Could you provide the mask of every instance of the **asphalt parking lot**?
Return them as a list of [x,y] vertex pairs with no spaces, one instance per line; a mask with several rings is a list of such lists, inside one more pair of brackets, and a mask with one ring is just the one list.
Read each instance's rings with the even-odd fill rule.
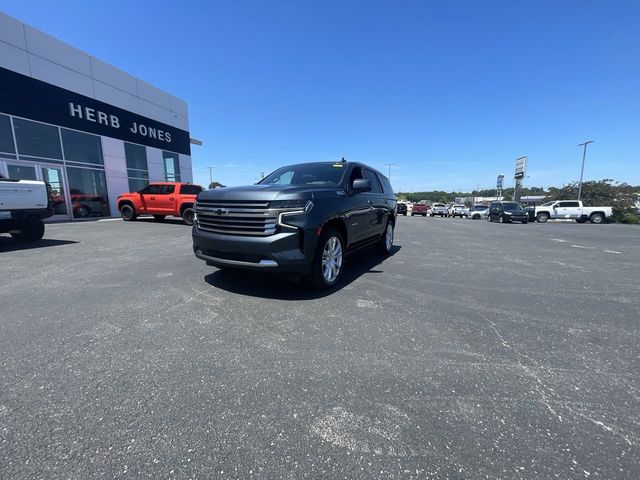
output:
[[351,257],[342,287],[327,295],[307,290],[299,284],[257,274],[220,272],[193,257],[189,227],[177,223],[107,221],[48,225],[44,241],[24,250],[0,235],[0,479],[185,478],[449,478],[453,479],[508,478],[640,478],[640,227],[562,223],[504,225],[472,220],[400,217],[394,255],[382,261],[370,249]]

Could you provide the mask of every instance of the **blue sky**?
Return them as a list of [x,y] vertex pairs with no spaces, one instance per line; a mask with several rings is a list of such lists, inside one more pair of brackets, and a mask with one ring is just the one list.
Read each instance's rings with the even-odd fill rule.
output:
[[395,190],[466,190],[495,187],[496,174],[506,173],[506,185],[512,185],[515,158],[527,154],[530,163],[524,185],[547,186],[578,180],[581,156],[577,143],[595,139],[588,152],[584,179],[610,178],[640,185],[640,161],[637,143],[640,136],[640,4],[637,0],[425,1],[213,1],[209,2],[127,1],[49,1],[3,0],[2,10],[189,102],[191,135],[204,141],[203,147],[193,146],[194,181],[208,185],[208,166],[214,166],[214,178],[227,185],[246,184],[284,164],[345,158],[366,162],[386,172],[385,163],[393,163],[391,177]]

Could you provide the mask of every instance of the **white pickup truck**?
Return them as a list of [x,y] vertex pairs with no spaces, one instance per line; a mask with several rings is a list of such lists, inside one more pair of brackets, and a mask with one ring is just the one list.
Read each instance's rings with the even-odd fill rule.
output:
[[53,215],[53,210],[46,184],[41,181],[19,180],[8,179],[0,174],[0,233],[9,233],[18,242],[27,243],[39,240],[43,237],[45,228],[42,220]]
[[595,206],[593,207],[585,207],[581,201],[571,200],[561,200],[559,201],[551,201],[535,208],[535,219],[539,222],[543,223],[550,219],[573,219],[580,223],[585,223],[587,220],[596,224],[602,223],[604,219],[612,215],[612,207]]

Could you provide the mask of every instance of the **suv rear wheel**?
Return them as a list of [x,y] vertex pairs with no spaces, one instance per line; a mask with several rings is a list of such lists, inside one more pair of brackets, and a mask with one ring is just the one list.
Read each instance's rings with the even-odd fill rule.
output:
[[39,219],[37,220],[28,220],[23,222],[18,230],[10,233],[13,239],[20,243],[31,243],[42,239],[45,229],[44,223]]
[[317,249],[315,254],[309,281],[311,285],[317,288],[326,289],[333,287],[338,281],[342,273],[344,261],[344,245],[343,240],[339,232],[333,228],[329,228],[321,234],[319,239]]
[[388,221],[385,231],[380,239],[376,245],[377,252],[383,255],[389,255],[393,247],[394,231],[394,226],[392,221]]

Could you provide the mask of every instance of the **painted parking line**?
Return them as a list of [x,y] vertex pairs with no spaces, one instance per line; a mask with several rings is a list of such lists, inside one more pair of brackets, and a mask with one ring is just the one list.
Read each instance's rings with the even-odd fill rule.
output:
[[603,250],[603,252],[615,254],[621,254],[622,252],[610,250]]
[[568,241],[563,239],[555,238],[551,238],[552,241],[554,241],[562,243],[568,243]]
[[571,244],[573,245],[569,245],[574,248],[587,249],[595,249],[595,247],[590,247],[577,245]]

